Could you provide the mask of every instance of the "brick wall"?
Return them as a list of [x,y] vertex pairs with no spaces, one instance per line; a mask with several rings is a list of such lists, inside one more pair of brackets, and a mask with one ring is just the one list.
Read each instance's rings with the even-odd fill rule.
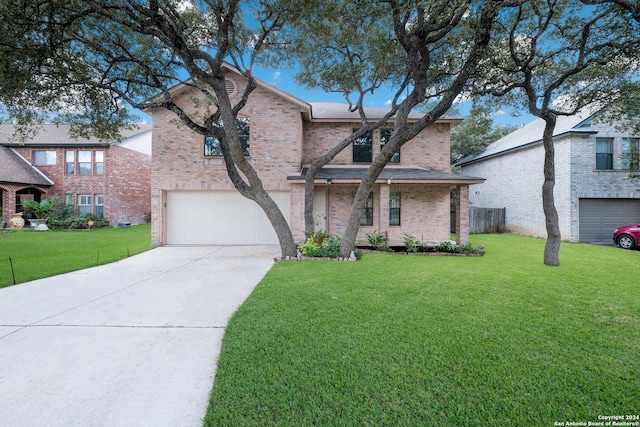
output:
[[[421,240],[450,240],[450,194],[448,185],[423,185],[382,184],[373,186],[373,226],[361,226],[358,233],[358,241],[367,242],[366,234],[375,231],[387,235],[391,244],[401,245],[405,234],[410,234]],[[332,185],[327,187],[328,197],[328,233],[336,235],[343,234],[346,229],[348,218],[352,204],[353,196],[357,190],[357,185]],[[401,192],[401,217],[400,226],[389,225],[389,192]]]
[[[471,185],[469,190],[471,206],[487,208],[506,208],[506,229],[511,232],[540,237],[546,237],[546,227],[542,204],[542,195],[544,152],[541,144],[515,153],[493,158],[463,167],[463,174],[487,178],[483,184]],[[570,234],[570,197],[565,193],[566,189],[561,182],[563,174],[568,173],[569,145],[558,141],[555,146],[556,171],[558,184],[554,190],[556,208],[559,215],[562,239],[568,239]]]
[[147,222],[151,209],[151,157],[146,154],[114,145],[108,152],[106,159],[109,167],[107,192],[105,198],[105,216],[113,226],[119,222],[129,222],[136,224]]
[[[290,191],[291,211],[289,222],[296,241],[304,242],[304,186],[287,181],[287,176],[299,174],[302,166],[316,159],[319,155],[351,134],[353,128],[359,127],[359,123],[333,123],[303,122],[300,105],[258,86],[238,116],[250,118],[250,162],[260,176],[266,191]],[[166,233],[165,213],[166,207],[166,192],[176,190],[233,190],[222,158],[204,156],[204,137],[179,123],[174,113],[158,110],[153,112],[153,152],[151,205],[152,209],[152,240],[155,245],[164,244]],[[376,186],[375,226],[380,231],[388,231],[391,237],[401,239],[404,232],[410,232],[418,238],[449,240],[450,225],[449,187],[445,185],[400,187],[402,193],[402,227],[388,227],[388,186]],[[401,166],[416,166],[443,172],[449,172],[449,124],[438,123],[428,128],[401,149]],[[355,186],[327,186],[329,216],[327,220],[328,231],[335,234],[343,234]],[[199,94],[186,90],[179,100],[180,105],[191,113],[196,113],[191,98]],[[352,150],[349,146],[330,164],[337,165],[352,165]],[[380,151],[380,134],[377,130],[374,134],[373,152],[374,156]],[[241,91],[243,87],[242,78],[228,73],[227,78],[232,79]],[[375,227],[364,227],[360,231],[361,238]],[[387,204],[380,204],[380,193]]]
[[[400,165],[425,168],[443,172],[448,172],[450,168],[449,157],[450,153],[449,130],[449,124],[443,123],[436,123],[422,131],[421,133],[401,147],[400,154]],[[305,164],[309,164],[315,160],[322,154],[346,138],[356,129],[360,127],[360,123],[305,123],[304,134],[305,142],[303,155]],[[329,164],[338,165],[352,165],[353,155],[352,147],[348,146]],[[380,130],[374,130],[373,135],[373,158],[380,152]]]
[[[204,137],[180,124],[174,114],[164,110],[153,111],[153,151],[154,161],[152,167],[152,240],[154,244],[163,244],[166,231],[163,220],[165,213],[165,192],[171,190],[234,190],[222,158],[204,155]],[[248,160],[261,178],[266,191],[290,191],[290,186],[286,176],[299,174],[301,168],[302,150],[302,117],[300,107],[294,103],[286,100],[259,86],[251,95],[247,104],[238,116],[250,118],[250,155]],[[183,107],[191,112],[196,111],[190,103],[191,93],[185,93],[181,100]],[[243,85],[242,80],[233,75],[228,75],[242,91]],[[232,102],[238,99],[236,95]]]

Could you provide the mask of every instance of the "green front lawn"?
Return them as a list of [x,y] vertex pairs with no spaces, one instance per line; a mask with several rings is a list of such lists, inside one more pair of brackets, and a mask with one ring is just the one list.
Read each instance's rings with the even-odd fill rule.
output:
[[38,231],[28,230],[0,232],[0,288],[13,285],[12,262],[16,283],[20,283],[116,261],[152,248],[150,225],[139,225],[127,228],[117,228],[111,227],[95,229],[88,231]]
[[228,323],[205,426],[553,426],[555,422],[598,422],[598,415],[638,414],[640,407],[640,284],[638,277],[640,252],[581,244],[562,244],[560,267],[545,267],[542,261],[544,240],[512,235],[473,235],[472,245],[485,245],[485,257],[435,257],[365,254],[361,262],[345,263],[326,261],[284,262],[275,265]]

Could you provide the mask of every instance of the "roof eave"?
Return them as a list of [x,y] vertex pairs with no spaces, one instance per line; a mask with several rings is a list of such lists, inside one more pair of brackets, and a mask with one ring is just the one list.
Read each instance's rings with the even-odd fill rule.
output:
[[[378,184],[437,184],[462,185],[481,184],[487,179],[474,177],[464,177],[459,179],[454,178],[448,179],[396,179],[378,178],[374,183]],[[340,178],[323,178],[314,180],[314,185],[356,184],[360,184],[361,179],[349,178],[350,179]],[[305,182],[305,176],[288,176],[287,181],[303,183]]]

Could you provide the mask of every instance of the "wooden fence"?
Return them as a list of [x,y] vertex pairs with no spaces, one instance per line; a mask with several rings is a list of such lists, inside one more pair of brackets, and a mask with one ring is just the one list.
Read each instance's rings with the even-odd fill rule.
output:
[[505,231],[506,208],[482,208],[470,207],[470,233],[501,233]]

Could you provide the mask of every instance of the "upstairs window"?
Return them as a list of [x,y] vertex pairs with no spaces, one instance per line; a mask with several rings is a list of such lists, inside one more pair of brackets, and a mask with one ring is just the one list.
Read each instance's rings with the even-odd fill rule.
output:
[[628,169],[634,171],[640,170],[640,138],[622,138],[622,144],[621,169]]
[[604,170],[613,169],[613,138],[596,138],[596,169],[600,170]]
[[74,174],[75,172],[75,151],[66,151],[65,158],[65,170],[66,174]]
[[[372,163],[372,140],[373,140],[371,132],[367,132],[365,135],[357,139],[353,143],[353,163]],[[357,128],[352,131],[357,131]]]
[[[380,148],[382,149],[390,139],[393,132],[393,129],[381,129],[380,134]],[[400,163],[400,151],[398,150],[392,157],[389,162],[390,163]]]
[[38,150],[33,152],[33,159],[35,165],[56,165],[56,150]]
[[94,154],[94,161],[95,169],[94,173],[97,174],[103,174],[104,172],[104,152],[102,151],[95,151]]
[[79,150],[78,153],[78,174],[83,175],[87,175],[91,174],[92,170],[91,163],[91,154],[92,154],[90,150]]
[[[235,122],[242,148],[243,148],[244,156],[250,156],[250,118],[237,118]],[[220,142],[216,137],[206,136],[204,140],[204,156],[223,156]]]
[[95,174],[104,174],[104,152],[101,150],[94,151],[88,150],[80,150],[76,151],[72,150],[65,151],[65,173],[69,175],[74,174],[86,175]]

